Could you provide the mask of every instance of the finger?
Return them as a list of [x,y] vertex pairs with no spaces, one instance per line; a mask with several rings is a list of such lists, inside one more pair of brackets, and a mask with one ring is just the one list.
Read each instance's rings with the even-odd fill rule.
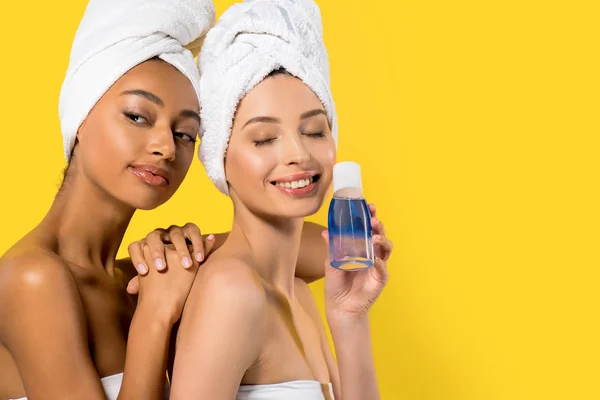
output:
[[185,237],[191,241],[193,249],[194,255],[194,259],[198,262],[203,262],[206,253],[205,246],[201,232],[197,225],[190,223],[186,223],[183,228],[184,233]]
[[135,295],[139,293],[139,278],[140,277],[136,276],[134,278],[130,280],[127,286],[127,292],[132,295]]
[[378,256],[384,260],[382,261],[387,261],[387,260],[391,254],[393,247],[393,243],[387,237],[380,235],[374,235],[373,238],[373,243],[378,249]]
[[216,238],[214,234],[209,234],[204,240],[204,244],[205,254],[210,254],[214,247],[216,242]]
[[385,235],[385,229],[382,222],[377,218],[375,218],[377,217],[371,218],[371,225],[373,230],[373,234]]
[[151,235],[154,236],[158,236],[165,244],[170,243],[170,238],[169,233],[166,229],[162,228],[157,228],[149,234],[148,233],[147,237]]
[[375,272],[374,277],[378,282],[384,285],[388,282],[389,278],[389,272],[387,268],[387,263],[379,257],[375,257],[375,261],[373,267],[374,267],[373,271]]
[[370,203],[369,206],[369,210],[372,218],[376,217],[376,208],[374,203]]
[[[323,237],[327,251],[329,252],[329,233],[327,230],[323,230],[321,233],[322,238]],[[331,265],[331,261],[328,253],[328,257],[326,257],[325,263],[326,267],[330,267]],[[326,268],[326,272],[328,268]]]
[[161,228],[157,228],[154,232],[158,233],[159,236],[161,240],[164,244],[170,243],[171,241],[170,235],[168,230]]
[[[143,255],[145,259],[148,264],[150,263],[150,261],[155,259],[153,253],[152,255],[152,250],[148,244],[146,243],[147,244],[143,246]],[[166,268],[166,264],[163,265],[165,265],[160,271],[164,270]],[[149,269],[149,274],[151,273]],[[154,268],[157,269],[158,271],[158,268]]]
[[323,238],[328,249],[329,247],[329,234],[327,230],[323,230],[321,233],[321,235]]
[[165,254],[165,245],[162,240],[162,234],[159,230],[155,230],[148,235],[146,239],[146,245],[144,248],[149,247],[149,256],[145,256],[148,262],[151,259],[153,264],[158,271],[162,271],[166,268],[166,264],[164,256]]
[[191,257],[186,240],[183,229],[179,227],[173,227],[169,228],[170,238],[171,236],[171,241],[174,246],[179,258],[181,264],[187,269],[191,267],[193,263]]
[[131,243],[128,247],[128,250],[132,263],[138,274],[142,275],[146,275],[148,272],[148,267],[145,260],[143,256],[143,245],[145,244],[145,240],[142,240]]

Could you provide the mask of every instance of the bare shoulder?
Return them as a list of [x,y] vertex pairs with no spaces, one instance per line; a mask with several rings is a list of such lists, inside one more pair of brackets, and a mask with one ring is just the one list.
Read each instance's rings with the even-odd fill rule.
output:
[[34,248],[19,252],[10,252],[0,259],[0,321],[10,322],[13,312],[22,315],[32,315],[42,312],[53,312],[52,306],[62,302],[72,302],[78,300],[78,290],[74,279],[71,273],[67,262],[52,252],[41,248]]
[[50,251],[42,249],[32,249],[15,254],[6,254],[0,261],[0,293],[7,293],[16,294],[20,292],[32,290],[38,291],[51,289],[56,283],[62,289],[75,283],[67,262],[56,254]]
[[[249,367],[256,359],[261,349],[267,323],[267,297],[260,278],[253,268],[242,260],[231,257],[220,257],[209,260],[200,267],[184,308],[177,340],[179,349],[192,354],[192,349],[200,349],[205,359],[210,358],[207,353],[207,346],[227,343],[228,351],[236,349],[237,355],[247,363],[244,368]],[[232,336],[229,332],[237,332]]]
[[251,313],[255,315],[266,310],[267,299],[261,278],[251,266],[241,259],[229,256],[223,256],[217,258],[209,259],[200,267],[190,295],[200,299],[212,302],[220,302]]

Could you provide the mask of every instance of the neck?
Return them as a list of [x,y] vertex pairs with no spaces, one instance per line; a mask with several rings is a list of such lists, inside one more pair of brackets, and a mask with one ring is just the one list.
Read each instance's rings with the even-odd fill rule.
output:
[[67,260],[81,266],[102,268],[112,275],[114,270],[116,256],[126,230],[134,213],[135,209],[122,203],[85,178],[82,174],[78,174],[59,192],[48,213],[38,228],[50,238],[58,254]]
[[256,270],[263,279],[273,285],[279,290],[293,298],[295,271],[299,252],[303,222],[302,218],[286,219],[269,219],[255,214],[245,208],[241,211],[236,207],[233,225],[230,236],[234,243],[245,242],[251,252],[252,260]]

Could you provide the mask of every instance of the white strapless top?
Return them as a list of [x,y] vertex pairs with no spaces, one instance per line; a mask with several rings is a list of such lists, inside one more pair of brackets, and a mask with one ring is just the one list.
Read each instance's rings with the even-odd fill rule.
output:
[[301,380],[275,384],[249,385],[241,385],[237,395],[236,400],[334,400],[333,389],[331,383],[324,385],[316,381]]
[[[118,395],[122,384],[123,377],[123,373],[120,373],[102,378],[101,377],[101,381],[105,394],[107,400],[117,400]],[[165,400],[169,400],[168,390],[168,386],[165,392]],[[8,399],[11,400],[27,400],[27,397],[16,399]]]
[[[241,385],[235,400],[334,400],[333,390],[331,383],[323,385],[316,381],[301,380],[275,384],[249,385]],[[101,381],[107,400],[117,400],[123,377],[123,373],[117,374],[102,378]],[[165,391],[165,399],[169,400],[168,387]],[[16,399],[8,399],[11,400],[27,400],[27,397]],[[328,388],[324,391],[323,386]]]

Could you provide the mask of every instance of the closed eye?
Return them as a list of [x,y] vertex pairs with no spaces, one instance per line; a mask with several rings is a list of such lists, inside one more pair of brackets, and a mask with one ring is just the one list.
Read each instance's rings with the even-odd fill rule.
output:
[[303,134],[306,136],[316,138],[320,138],[325,137],[325,136],[324,132],[320,131],[322,132],[306,133]]
[[269,139],[259,140],[255,140],[254,142],[256,147],[262,146],[270,143],[274,141],[277,138],[267,138]]

